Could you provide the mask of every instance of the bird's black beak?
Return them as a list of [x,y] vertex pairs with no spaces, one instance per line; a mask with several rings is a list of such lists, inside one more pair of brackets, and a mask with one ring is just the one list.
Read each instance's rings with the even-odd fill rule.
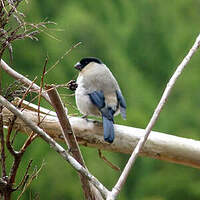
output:
[[82,66],[80,62],[76,63],[78,64],[74,64],[76,65],[74,66],[77,70],[81,71],[82,70]]

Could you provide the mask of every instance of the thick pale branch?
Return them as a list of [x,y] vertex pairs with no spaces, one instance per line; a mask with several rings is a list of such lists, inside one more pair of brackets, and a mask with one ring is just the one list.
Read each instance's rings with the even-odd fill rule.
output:
[[[105,150],[116,152],[131,154],[133,149],[137,144],[140,138],[144,136],[145,129],[136,128],[119,125],[115,125],[115,130],[116,136],[115,140],[113,144],[109,144],[104,141],[103,136],[102,124],[99,122],[84,119],[76,117],[69,117],[70,123],[79,143],[83,145]],[[149,137],[146,143],[141,152],[140,155],[154,158],[170,162],[181,164],[192,167],[200,168],[200,141],[184,138],[162,133],[152,131],[152,133]],[[46,116],[40,125],[40,127],[52,137],[58,140],[63,140],[63,137],[61,133],[60,128],[57,117],[43,114],[41,112],[41,120]],[[23,132],[30,134],[31,130],[24,122],[17,118],[15,128]],[[38,120],[38,116],[37,111],[33,111],[24,109],[23,114],[25,117],[30,118],[37,124]],[[4,120],[4,125],[8,125],[8,120],[12,114],[11,112],[4,108],[3,112]]]

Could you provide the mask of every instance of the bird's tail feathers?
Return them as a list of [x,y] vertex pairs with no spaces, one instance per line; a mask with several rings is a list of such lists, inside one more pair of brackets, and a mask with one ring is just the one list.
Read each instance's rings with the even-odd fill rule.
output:
[[114,139],[114,131],[113,120],[108,119],[107,117],[103,116],[103,120],[104,136],[104,140],[110,143],[112,143]]

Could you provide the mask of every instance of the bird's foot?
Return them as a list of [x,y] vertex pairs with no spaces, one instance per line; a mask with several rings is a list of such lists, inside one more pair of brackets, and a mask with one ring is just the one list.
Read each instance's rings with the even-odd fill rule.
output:
[[87,119],[88,115],[84,115],[80,118]]
[[75,80],[70,80],[67,84],[67,88],[73,91],[75,91],[78,86],[78,85]]
[[88,117],[89,116],[85,114],[86,115],[84,115],[80,118],[87,120],[85,121],[89,121]]

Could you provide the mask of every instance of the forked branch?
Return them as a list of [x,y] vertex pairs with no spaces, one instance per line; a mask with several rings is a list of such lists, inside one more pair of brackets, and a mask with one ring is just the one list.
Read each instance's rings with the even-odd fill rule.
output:
[[18,117],[24,121],[26,125],[27,125],[31,128],[34,133],[36,133],[45,141],[57,152],[75,169],[80,173],[88,178],[89,181],[99,190],[103,197],[107,197],[108,192],[109,192],[93,175],[89,173],[87,169],[86,169],[81,165],[61,146],[40,128],[41,127],[36,126],[34,122],[32,122],[32,120],[24,116],[22,112],[19,110],[4,98],[5,97],[0,96],[0,103],[13,113]]

